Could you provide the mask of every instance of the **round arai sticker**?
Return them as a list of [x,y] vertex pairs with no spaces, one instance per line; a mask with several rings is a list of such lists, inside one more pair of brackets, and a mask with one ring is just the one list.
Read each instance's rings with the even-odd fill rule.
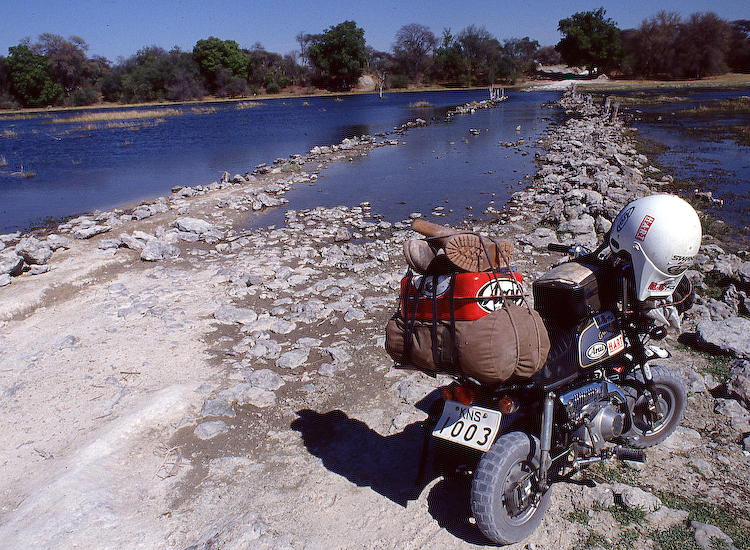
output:
[[606,355],[607,351],[607,347],[605,343],[601,342],[596,342],[587,349],[586,353],[586,357],[591,360],[596,360]]
[[520,305],[522,301],[522,286],[514,279],[497,278],[491,281],[482,286],[477,294],[477,305],[483,310],[490,313],[503,307],[506,299],[513,303]]

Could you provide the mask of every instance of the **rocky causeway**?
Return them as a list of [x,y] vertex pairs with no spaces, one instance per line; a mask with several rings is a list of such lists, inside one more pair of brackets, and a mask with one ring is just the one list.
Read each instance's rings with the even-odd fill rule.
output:
[[[243,230],[248,214],[285,204],[288,189],[314,181],[329,163],[348,160],[379,147],[395,147],[411,126],[428,124],[419,118],[387,135],[358,137],[283,159],[203,186],[174,188],[172,195],[127,208],[81,216],[33,233],[0,235],[0,392],[2,407],[0,546],[11,548],[170,548],[187,549],[474,548],[488,545],[469,520],[467,482],[436,477],[420,487],[414,485],[425,414],[415,405],[446,380],[394,368],[383,348],[385,323],[395,308],[404,265],[400,246],[410,236],[409,221],[387,222],[368,205],[287,211],[285,226]],[[673,437],[649,452],[646,466],[600,466],[554,488],[552,507],[538,532],[512,549],[619,547],[657,548],[663,537],[684,535],[704,549],[722,539],[727,547],[750,548],[750,258],[706,234],[695,266],[688,274],[701,296],[668,342],[674,356],[665,363],[680,374],[691,391],[686,419]],[[503,143],[505,147],[536,155],[537,170],[507,205],[465,228],[517,243],[516,267],[532,281],[560,259],[546,251],[547,242],[597,244],[623,205],[672,182],[638,150],[635,132],[609,109],[570,89],[555,107],[566,112],[539,143]],[[717,513],[697,516],[690,504],[710,502]],[[488,103],[457,107],[449,116],[467,116]]]

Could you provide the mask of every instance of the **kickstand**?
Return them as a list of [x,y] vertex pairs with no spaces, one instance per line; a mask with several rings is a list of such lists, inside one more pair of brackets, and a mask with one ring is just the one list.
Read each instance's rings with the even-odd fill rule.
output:
[[420,486],[425,483],[427,464],[429,456],[429,448],[432,431],[432,424],[429,420],[425,420],[422,424],[423,430],[423,438],[420,456],[418,472],[414,482],[414,486]]
[[420,456],[418,472],[414,482],[414,486],[420,486],[426,484],[426,473],[429,456],[429,449],[433,430],[439,420],[439,414],[442,409],[443,401],[437,400],[428,408],[428,418],[422,422],[423,434],[423,438]]

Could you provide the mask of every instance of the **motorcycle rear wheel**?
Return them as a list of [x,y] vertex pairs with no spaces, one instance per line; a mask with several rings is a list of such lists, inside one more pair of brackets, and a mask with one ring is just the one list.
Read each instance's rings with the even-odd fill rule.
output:
[[484,454],[480,460],[472,482],[471,493],[471,509],[477,525],[482,533],[493,542],[500,544],[508,544],[518,542],[528,537],[537,529],[550,505],[551,488],[542,495],[537,494],[537,473],[540,462],[540,448],[538,438],[522,432],[510,432],[499,437],[491,449]]
[[633,420],[633,431],[637,434],[635,440],[630,444],[636,448],[649,448],[662,442],[674,432],[684,417],[687,400],[687,393],[683,383],[679,377],[667,367],[661,366],[652,366],[651,370],[656,392],[657,409],[660,418],[654,422],[650,417],[644,393],[638,393],[633,387],[626,387],[626,393],[629,397]]

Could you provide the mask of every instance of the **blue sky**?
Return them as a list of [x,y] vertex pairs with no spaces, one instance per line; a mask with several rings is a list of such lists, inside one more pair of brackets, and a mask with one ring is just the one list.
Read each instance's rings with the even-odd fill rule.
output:
[[575,12],[604,7],[621,28],[636,27],[643,18],[665,9],[686,15],[698,11],[713,11],[725,19],[750,19],[750,0],[664,0],[657,2],[642,0],[615,1],[494,0],[458,1],[360,0],[324,0],[310,1],[272,0],[247,1],[175,0],[68,0],[3,0],[0,19],[0,54],[7,55],[7,48],[27,36],[35,37],[44,31],[66,36],[79,35],[89,43],[91,55],[102,55],[114,61],[119,56],[129,56],[144,45],[157,45],[168,49],[175,45],[189,51],[197,40],[211,35],[235,40],[245,48],[259,41],[270,51],[285,53],[297,48],[294,36],[301,31],[314,33],[347,19],[355,20],[365,31],[368,44],[380,50],[389,50],[396,32],[401,25],[415,22],[428,25],[438,37],[445,26],[457,31],[470,24],[482,25],[499,38],[530,36],[543,44],[554,44],[559,38],[556,28],[558,20]]

